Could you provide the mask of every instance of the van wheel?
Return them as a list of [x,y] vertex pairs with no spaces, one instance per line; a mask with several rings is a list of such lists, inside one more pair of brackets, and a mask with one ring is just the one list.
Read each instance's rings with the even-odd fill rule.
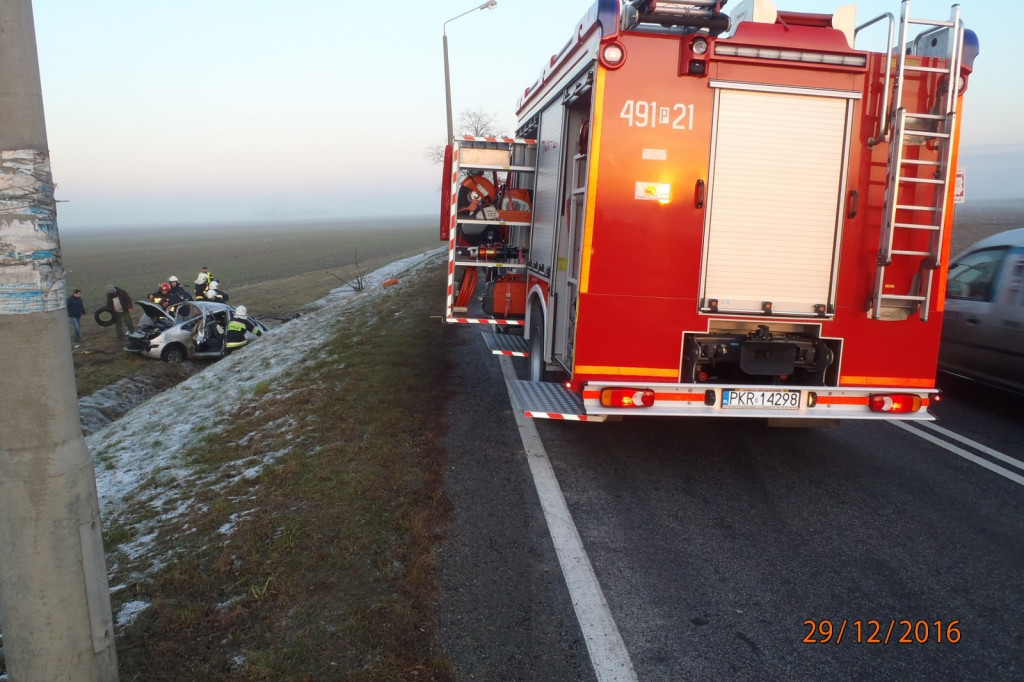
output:
[[174,364],[179,364],[183,362],[185,358],[185,350],[179,345],[174,344],[165,349],[162,354],[162,357],[166,362]]
[[530,326],[529,361],[529,377],[530,381],[538,382],[543,381],[546,368],[546,364],[544,360],[544,326],[543,313],[540,305],[535,302],[531,305]]

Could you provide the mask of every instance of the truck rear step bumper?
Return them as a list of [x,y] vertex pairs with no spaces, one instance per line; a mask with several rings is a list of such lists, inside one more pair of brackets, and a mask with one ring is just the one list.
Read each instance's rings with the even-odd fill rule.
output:
[[507,334],[485,333],[482,335],[486,343],[492,354],[521,357],[529,357],[529,351],[528,343],[523,336],[514,334]]
[[507,383],[517,407],[528,417],[577,421],[604,421],[607,416],[586,414],[583,403],[579,396],[557,383],[522,380],[514,380]]

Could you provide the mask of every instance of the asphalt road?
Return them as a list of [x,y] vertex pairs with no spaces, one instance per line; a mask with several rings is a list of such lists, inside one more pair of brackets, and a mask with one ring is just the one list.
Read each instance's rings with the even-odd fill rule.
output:
[[[603,424],[535,423],[639,680],[818,680],[822,679],[1007,680],[1024,678],[1024,487],[917,435],[925,433],[1023,476],[1024,471],[925,428],[912,432],[884,422],[845,422],[833,430],[775,429],[757,421],[643,418]],[[442,643],[455,661],[459,679],[588,680],[594,675],[524,459],[496,357],[488,355],[477,329],[452,329],[453,350],[449,490],[456,516],[443,550]],[[944,380],[945,396],[936,411],[941,427],[1021,460],[1023,399]]]

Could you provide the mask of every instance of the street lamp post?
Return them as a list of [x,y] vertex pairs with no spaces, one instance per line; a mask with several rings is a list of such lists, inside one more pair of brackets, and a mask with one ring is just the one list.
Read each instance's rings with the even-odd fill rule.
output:
[[461,17],[478,10],[490,9],[496,6],[497,0],[489,0],[478,6],[464,12],[444,22],[443,27],[443,41],[444,63],[446,105],[448,144],[453,144],[454,138],[452,108],[450,82],[448,44],[446,30],[447,24]]

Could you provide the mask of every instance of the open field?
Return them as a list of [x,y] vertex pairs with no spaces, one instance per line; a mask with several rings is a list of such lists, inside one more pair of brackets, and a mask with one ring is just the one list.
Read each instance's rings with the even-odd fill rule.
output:
[[428,218],[399,218],[356,221],[231,224],[183,227],[63,231],[61,235],[62,255],[69,289],[80,288],[88,310],[104,305],[107,284],[116,284],[139,301],[174,274],[190,289],[202,265],[207,265],[234,301],[246,304],[258,314],[279,314],[318,298],[342,284],[338,278],[353,279],[359,270],[369,272],[386,263],[439,246],[436,222]]
[[952,250],[954,255],[979,239],[1000,232],[1024,226],[1024,199],[966,203],[957,208],[955,224],[952,240]]
[[[394,261],[438,247],[437,226],[429,217],[326,223],[291,223],[106,230],[86,230],[62,232],[61,242],[68,289],[82,288],[87,314],[82,321],[84,343],[75,350],[75,367],[80,397],[137,372],[158,373],[168,386],[187,377],[190,368],[157,367],[160,363],[126,353],[112,328],[102,328],[94,322],[93,313],[105,304],[106,286],[113,283],[129,292],[135,300],[143,300],[173,274],[190,288],[201,266],[208,265],[235,305],[242,304],[270,325],[301,313],[302,307],[361,275]],[[443,306],[438,292],[438,311]]]

